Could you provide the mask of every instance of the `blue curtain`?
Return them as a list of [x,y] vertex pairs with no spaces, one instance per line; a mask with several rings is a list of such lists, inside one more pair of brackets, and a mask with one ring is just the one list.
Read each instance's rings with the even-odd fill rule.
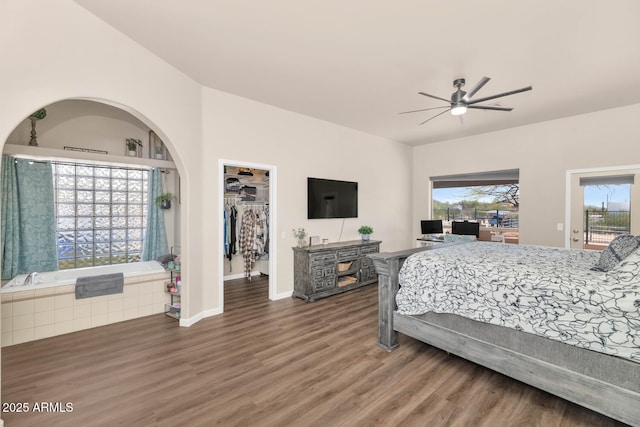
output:
[[3,280],[10,279],[19,274],[34,272],[54,271],[58,269],[53,179],[52,164],[48,161],[35,161],[3,156],[2,161],[2,183],[1,220],[2,269],[1,276]]
[[154,168],[149,171],[148,184],[148,200],[147,221],[143,245],[142,258],[143,261],[155,260],[158,256],[168,254],[168,249],[164,219],[164,213],[155,201],[157,197],[163,193],[161,176],[162,174],[160,170]]

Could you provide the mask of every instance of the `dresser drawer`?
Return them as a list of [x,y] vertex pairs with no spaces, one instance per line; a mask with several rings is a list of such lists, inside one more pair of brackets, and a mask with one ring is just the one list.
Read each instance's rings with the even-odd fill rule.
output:
[[331,262],[336,261],[336,253],[334,252],[321,252],[319,253],[311,254],[310,257],[310,261],[312,265],[315,264],[325,262]]
[[366,246],[361,249],[363,255],[365,254],[378,253],[379,251],[379,246],[375,245],[370,245],[372,246]]
[[350,248],[346,249],[338,250],[337,253],[338,260],[350,259],[357,258],[360,254],[360,248]]

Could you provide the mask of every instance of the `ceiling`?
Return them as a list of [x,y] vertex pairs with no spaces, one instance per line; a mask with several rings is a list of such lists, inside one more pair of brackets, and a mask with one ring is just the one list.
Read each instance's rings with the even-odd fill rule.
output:
[[[74,1],[203,85],[240,96],[414,146],[621,106],[640,103],[640,1],[558,0],[517,1],[509,0],[401,0],[390,2],[363,0],[274,0],[262,2],[251,0],[78,0]],[[468,90],[484,76],[492,78],[474,97],[483,97],[531,85],[534,90],[486,102],[515,109],[511,112],[468,110],[463,122],[447,113],[421,126],[433,111],[402,115],[398,112],[446,105],[441,101],[418,95],[419,90],[448,99],[453,91],[453,79],[466,77]]]

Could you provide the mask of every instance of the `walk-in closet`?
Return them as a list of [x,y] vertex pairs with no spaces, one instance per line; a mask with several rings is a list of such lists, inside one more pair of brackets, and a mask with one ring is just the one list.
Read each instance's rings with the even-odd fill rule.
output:
[[224,165],[224,239],[224,281],[240,279],[251,281],[257,276],[267,277],[269,273],[270,239],[269,187],[270,181],[269,170],[235,166],[231,165]]

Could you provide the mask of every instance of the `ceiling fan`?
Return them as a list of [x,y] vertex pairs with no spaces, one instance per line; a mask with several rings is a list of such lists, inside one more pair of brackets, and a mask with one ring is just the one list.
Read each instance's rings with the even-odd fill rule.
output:
[[417,92],[421,95],[447,102],[449,106],[436,107],[402,112],[399,114],[405,114],[445,108],[447,109],[420,123],[420,126],[450,110],[452,115],[460,116],[466,113],[467,109],[477,109],[503,111],[512,111],[514,108],[486,105],[475,105],[475,104],[486,101],[523,92],[531,90],[531,86],[477,99],[470,99],[491,79],[487,77],[483,77],[468,93],[461,89],[465,84],[465,78],[459,78],[453,81],[453,86],[458,90],[451,95],[450,100],[440,97],[422,92]]

